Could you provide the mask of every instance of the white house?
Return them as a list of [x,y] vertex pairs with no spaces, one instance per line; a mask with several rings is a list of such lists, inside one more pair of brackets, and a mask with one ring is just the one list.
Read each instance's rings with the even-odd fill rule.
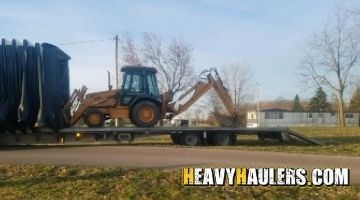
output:
[[[286,110],[278,109],[269,109],[265,110],[260,110],[259,112],[255,111],[247,111],[247,127],[278,127],[301,126],[338,126],[338,113],[334,112],[294,112]],[[346,126],[359,126],[359,113],[345,113],[346,122]]]

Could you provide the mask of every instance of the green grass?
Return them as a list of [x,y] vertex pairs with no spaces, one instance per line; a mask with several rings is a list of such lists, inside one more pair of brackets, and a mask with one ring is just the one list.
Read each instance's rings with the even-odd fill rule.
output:
[[[7,199],[210,199],[326,199],[360,199],[360,185],[345,187],[244,187],[237,186],[233,187],[182,187],[181,182],[181,169],[133,169],[94,167],[59,166],[47,165],[18,165],[0,164],[0,199]],[[280,143],[273,141],[261,142],[254,136],[239,136],[237,146],[220,147],[212,146],[195,148],[214,148],[242,150],[271,151],[319,154],[360,156],[360,128],[315,128],[293,128],[297,131],[325,143],[325,146],[316,146],[298,142],[292,143]],[[168,136],[154,136],[135,140],[133,145],[150,146],[174,146]]]
[[[339,155],[356,156],[360,156],[360,127],[348,127],[344,128],[330,127],[298,127],[292,129],[309,137],[323,142],[325,145],[320,146],[312,145],[302,142],[279,143],[278,141],[259,141],[256,135],[252,136],[242,135],[238,136],[238,140],[237,145],[233,146],[221,147],[211,146],[198,148],[214,148],[246,150],[267,151],[299,153],[320,154]],[[171,139],[167,136],[156,136],[152,137],[142,138],[134,141],[134,145],[147,145],[172,146]]]
[[259,187],[242,187],[238,186],[214,187],[183,187],[181,184],[181,170],[143,169],[134,169],[91,167],[58,166],[46,165],[18,165],[0,164],[0,195],[1,199],[209,199],[207,200],[216,199],[360,199],[360,186],[338,187]]

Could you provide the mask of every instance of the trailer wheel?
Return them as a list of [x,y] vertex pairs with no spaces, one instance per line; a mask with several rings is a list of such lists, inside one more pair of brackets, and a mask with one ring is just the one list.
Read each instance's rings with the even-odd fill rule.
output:
[[104,123],[105,119],[105,118],[104,114],[100,111],[96,109],[89,109],[89,110],[85,112],[83,117],[85,124],[89,127],[102,127]]
[[265,140],[265,136],[263,134],[259,133],[257,134],[259,141],[264,142]]
[[174,144],[180,144],[181,140],[181,135],[178,133],[171,133],[170,136],[171,139]]
[[191,146],[196,146],[201,144],[200,135],[197,133],[182,133],[181,142],[182,145]]
[[139,127],[151,127],[155,125],[158,122],[160,114],[159,108],[156,105],[149,101],[143,101],[138,103],[132,108],[131,113],[131,119],[134,124]]
[[235,135],[231,133],[215,133],[212,138],[213,140],[213,144],[221,146],[231,145],[235,144]]

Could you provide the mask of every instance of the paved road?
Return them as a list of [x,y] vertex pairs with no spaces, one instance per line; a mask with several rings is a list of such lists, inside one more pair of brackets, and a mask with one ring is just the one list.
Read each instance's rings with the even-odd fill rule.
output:
[[105,166],[138,167],[151,167],[170,168],[188,166],[230,167],[302,167],[310,170],[314,168],[337,167],[345,167],[350,168],[351,183],[360,183],[360,157],[334,156],[285,153],[266,152],[216,149],[200,148],[162,147],[126,146],[89,146],[85,147],[71,147],[27,149],[0,149],[0,163],[36,163],[62,165],[82,165]]

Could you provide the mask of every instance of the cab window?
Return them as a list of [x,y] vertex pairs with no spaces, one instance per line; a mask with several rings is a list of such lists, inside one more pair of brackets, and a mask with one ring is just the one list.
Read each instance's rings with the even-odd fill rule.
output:
[[156,78],[154,74],[147,74],[147,83],[148,89],[147,87],[148,91],[148,94],[154,96],[159,96],[159,92],[157,86]]
[[139,74],[133,73],[135,74],[126,74],[124,80],[123,90],[129,92],[136,93],[140,92],[141,88],[140,79],[141,78],[140,74]]
[[133,74],[132,77],[131,92],[140,92],[140,75],[136,74]]
[[127,74],[125,75],[123,81],[124,79],[123,89],[125,90],[129,90],[131,87],[131,75],[129,74]]

